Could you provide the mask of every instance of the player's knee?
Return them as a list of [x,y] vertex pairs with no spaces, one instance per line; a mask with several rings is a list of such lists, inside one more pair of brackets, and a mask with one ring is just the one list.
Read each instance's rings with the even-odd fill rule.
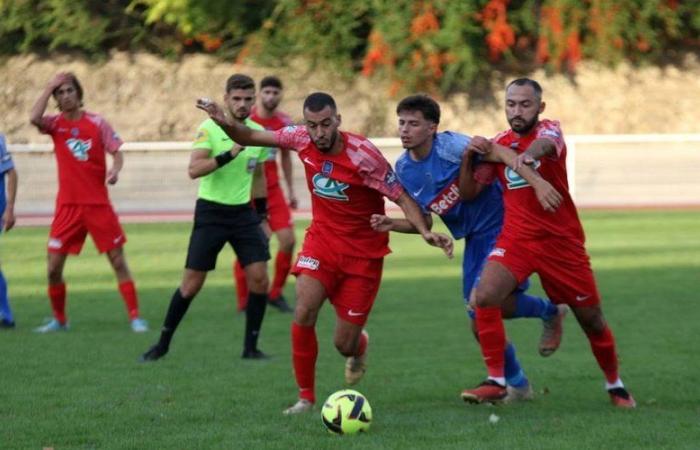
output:
[[336,348],[340,354],[346,357],[353,356],[356,349],[354,343],[347,339],[340,337],[336,337],[334,343]]
[[496,293],[492,290],[486,287],[484,289],[480,286],[474,295],[474,302],[476,306],[482,308],[486,307],[495,306],[498,304]]
[[601,310],[598,308],[590,309],[592,308],[583,308],[574,311],[581,327],[586,334],[599,334],[603,332],[607,326],[607,324]]
[[294,311],[294,319],[297,324],[304,326],[311,326],[315,325],[318,312],[317,310],[308,307],[301,302],[297,301]]

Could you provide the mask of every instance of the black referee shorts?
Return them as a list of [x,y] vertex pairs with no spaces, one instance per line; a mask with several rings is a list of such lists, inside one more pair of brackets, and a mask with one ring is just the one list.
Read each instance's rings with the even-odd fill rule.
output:
[[198,199],[195,211],[195,219],[190,239],[185,267],[189,269],[200,271],[209,271],[215,268],[218,255],[226,242],[231,245],[239,261],[243,267],[255,262],[268,261],[270,257],[268,241],[260,225],[260,220],[257,214],[250,205],[241,205],[233,206],[216,204],[202,199]]

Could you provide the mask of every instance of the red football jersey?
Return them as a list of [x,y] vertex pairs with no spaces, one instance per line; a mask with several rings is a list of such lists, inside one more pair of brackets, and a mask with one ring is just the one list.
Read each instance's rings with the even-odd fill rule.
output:
[[519,153],[524,152],[536,138],[545,138],[550,140],[556,145],[556,154],[542,158],[533,165],[542,177],[550,183],[564,198],[562,203],[554,213],[547,212],[542,207],[529,183],[508,166],[499,163],[496,173],[502,184],[504,193],[505,216],[502,234],[511,238],[530,239],[554,235],[570,237],[584,241],[584,233],[573,201],[569,193],[566,168],[567,149],[558,121],[543,119],[526,135],[521,136],[512,130],[504,131],[495,137],[494,141]]
[[56,201],[57,205],[66,204],[109,204],[109,199],[106,183],[106,163],[105,152],[114,153],[118,151],[123,142],[113,130],[107,121],[97,114],[84,112],[79,120],[73,121],[66,119],[63,114],[53,115],[47,115],[42,118],[41,132],[51,136],[54,143],[54,151],[57,163],[59,188]]
[[[250,116],[251,119],[262,126],[267,130],[274,131],[292,124],[291,118],[287,115],[278,111],[271,118],[263,118],[259,116],[254,108]],[[273,189],[279,186],[279,178],[276,160],[278,149],[276,148],[268,148],[268,159],[265,161],[264,166],[267,186],[268,190]]]
[[312,200],[312,222],[307,232],[325,240],[336,252],[347,255],[371,258],[381,257],[390,252],[388,245],[388,233],[375,232],[370,226],[370,215],[385,213],[383,195],[394,201],[403,193],[403,189],[390,165],[377,148],[363,136],[342,132],[338,134],[344,145],[342,152],[337,155],[323,154],[313,143],[305,127],[290,126],[276,131],[278,147],[297,150],[305,169],[307,184]]

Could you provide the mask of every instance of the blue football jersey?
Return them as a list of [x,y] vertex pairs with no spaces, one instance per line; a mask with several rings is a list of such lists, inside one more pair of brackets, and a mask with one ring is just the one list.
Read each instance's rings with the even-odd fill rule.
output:
[[503,221],[502,189],[497,181],[486,187],[474,201],[465,202],[460,199],[458,187],[460,164],[465,147],[470,143],[470,137],[462,134],[447,131],[436,134],[429,156],[421,161],[412,160],[407,150],[401,154],[396,163],[396,173],[404,188],[420,206],[424,213],[433,213],[438,214],[456,240],[458,239],[482,232],[493,232],[501,228]]
[[6,206],[5,177],[5,173],[9,170],[14,168],[14,164],[11,157],[6,145],[5,136],[0,133],[0,216],[4,211]]

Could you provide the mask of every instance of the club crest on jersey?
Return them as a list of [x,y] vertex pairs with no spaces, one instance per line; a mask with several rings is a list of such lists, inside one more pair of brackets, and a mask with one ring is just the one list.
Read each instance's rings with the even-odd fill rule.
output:
[[328,177],[321,173],[318,173],[313,176],[312,181],[313,187],[314,185],[313,193],[321,197],[333,200],[348,201],[349,197],[344,192],[349,186],[349,184],[338,182],[338,181]]
[[457,204],[461,201],[457,184],[457,180],[453,180],[453,182],[448,185],[428,204],[428,208],[433,212],[439,215],[445,215]]
[[75,137],[79,135],[79,129],[75,127],[72,127],[70,131],[71,135]]
[[322,165],[321,173],[325,176],[328,177],[331,173],[333,169],[333,163],[330,161],[324,161]]
[[[523,178],[514,170],[507,166],[505,167],[504,174],[507,188],[511,190],[523,188],[529,186],[529,183]],[[538,159],[531,166],[535,171],[540,167],[541,163]]]
[[86,161],[88,158],[88,153],[91,148],[91,139],[84,140],[76,139],[71,139],[66,140],[66,145],[76,159],[80,161]]
[[386,176],[385,177],[385,183],[387,186],[391,186],[395,184],[398,180],[395,171],[390,168],[387,172]]

